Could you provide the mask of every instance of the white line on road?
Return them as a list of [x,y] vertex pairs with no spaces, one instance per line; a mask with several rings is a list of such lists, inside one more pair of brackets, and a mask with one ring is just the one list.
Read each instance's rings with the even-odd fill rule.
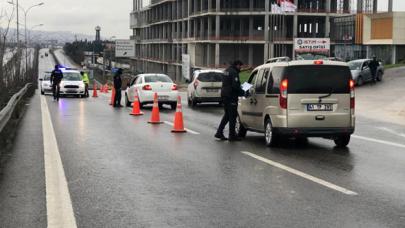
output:
[[73,208],[67,183],[58,147],[54,130],[45,96],[41,96],[42,127],[43,129],[44,156],[45,164],[46,201],[47,209],[47,227],[50,228],[66,228],[73,228],[77,227],[74,215]]
[[356,135],[352,135],[353,138],[360,139],[366,141],[378,143],[387,145],[392,146],[403,148],[405,148],[405,145],[403,144],[396,143],[383,140],[382,140],[366,137]]
[[377,127],[377,129],[383,130],[395,135],[402,137],[405,137],[405,134],[401,133],[399,133],[391,129],[384,127]]
[[[189,129],[185,128],[186,131],[190,133],[195,135],[199,135],[200,133]],[[174,126],[174,123],[168,121],[164,121],[165,124],[172,126]]]
[[352,191],[323,180],[321,179],[305,173],[282,164],[276,162],[262,157],[252,153],[242,151],[242,153],[246,155],[268,164],[274,167],[281,169],[290,173],[298,176],[311,181],[318,184],[328,188],[342,193],[348,195],[355,196],[359,194],[357,193]]

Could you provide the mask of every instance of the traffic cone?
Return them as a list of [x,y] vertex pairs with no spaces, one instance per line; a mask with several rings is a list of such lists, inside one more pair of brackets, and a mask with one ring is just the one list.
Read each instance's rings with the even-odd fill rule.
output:
[[93,87],[93,96],[94,98],[98,97],[97,90],[97,86],[96,82],[94,82]]
[[115,93],[115,88],[112,88],[112,94],[110,102],[109,106],[110,105],[114,105]]
[[154,95],[154,100],[152,114],[150,121],[147,123],[154,124],[159,124],[164,123],[160,121],[160,117],[158,101],[158,96],[156,92]]
[[184,127],[183,116],[182,109],[181,98],[182,97],[178,96],[177,107],[174,120],[174,126],[172,130],[173,133],[183,133],[187,132]]
[[133,109],[131,114],[130,112],[130,115],[137,116],[143,115],[145,113],[141,112],[140,108],[140,104],[138,95],[138,91],[136,91],[136,92],[133,104]]

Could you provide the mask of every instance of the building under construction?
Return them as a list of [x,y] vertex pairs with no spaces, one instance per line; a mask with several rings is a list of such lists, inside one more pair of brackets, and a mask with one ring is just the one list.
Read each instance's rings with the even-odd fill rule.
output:
[[[259,65],[269,58],[283,56],[294,57],[293,38],[331,38],[331,54],[334,55],[334,46],[350,44],[349,38],[354,39],[354,22],[350,19],[337,19],[355,15],[354,8],[352,0],[290,0],[297,8],[292,12],[274,12],[272,9],[275,4],[280,4],[280,0],[152,0],[148,2],[144,0],[134,0],[133,12],[131,14],[131,28],[134,32],[132,37],[136,42],[136,52],[133,64],[136,70],[143,72],[163,72],[180,81],[187,71],[182,71],[183,66],[193,68],[224,68],[231,60],[240,59],[246,64],[253,66]],[[361,11],[376,10],[376,0],[365,0],[358,3],[357,10]],[[346,31],[353,33],[351,37]],[[190,62],[185,64],[184,59]]]

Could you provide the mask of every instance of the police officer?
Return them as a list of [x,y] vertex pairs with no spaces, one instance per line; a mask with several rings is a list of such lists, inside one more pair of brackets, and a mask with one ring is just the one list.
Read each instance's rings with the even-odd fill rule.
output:
[[229,136],[228,141],[240,141],[241,139],[236,136],[235,128],[237,115],[238,99],[239,96],[243,96],[245,93],[241,88],[239,76],[240,71],[243,64],[241,61],[237,60],[226,70],[222,81],[222,85],[221,96],[223,101],[225,113],[214,137],[221,140],[227,140],[223,133],[225,126],[229,123]]
[[55,65],[55,69],[52,71],[50,81],[52,85],[53,96],[54,100],[59,100],[60,88],[60,82],[61,82],[63,78],[63,74],[61,70],[59,69],[59,65]]
[[123,71],[120,67],[116,72],[114,76],[114,87],[116,92],[115,95],[114,102],[113,106],[116,107],[124,107],[121,104],[121,100],[122,80],[121,76],[123,72]]
[[373,59],[370,61],[369,66],[372,76],[372,82],[375,83],[376,83],[377,79],[377,72],[378,68],[380,65],[380,64],[377,60],[376,56],[373,56]]
[[85,92],[84,96],[87,97],[89,97],[89,90],[88,92],[89,86],[89,77],[87,73],[83,71],[80,72],[82,76],[82,80],[85,85]]

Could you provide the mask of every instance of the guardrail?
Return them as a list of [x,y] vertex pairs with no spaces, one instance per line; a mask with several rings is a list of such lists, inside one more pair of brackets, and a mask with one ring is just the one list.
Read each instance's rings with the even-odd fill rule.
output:
[[27,83],[24,88],[22,88],[19,92],[12,96],[8,103],[0,112],[0,133],[2,133],[5,127],[10,120],[18,104],[21,100],[26,94],[29,89],[29,88],[33,86],[32,83]]

